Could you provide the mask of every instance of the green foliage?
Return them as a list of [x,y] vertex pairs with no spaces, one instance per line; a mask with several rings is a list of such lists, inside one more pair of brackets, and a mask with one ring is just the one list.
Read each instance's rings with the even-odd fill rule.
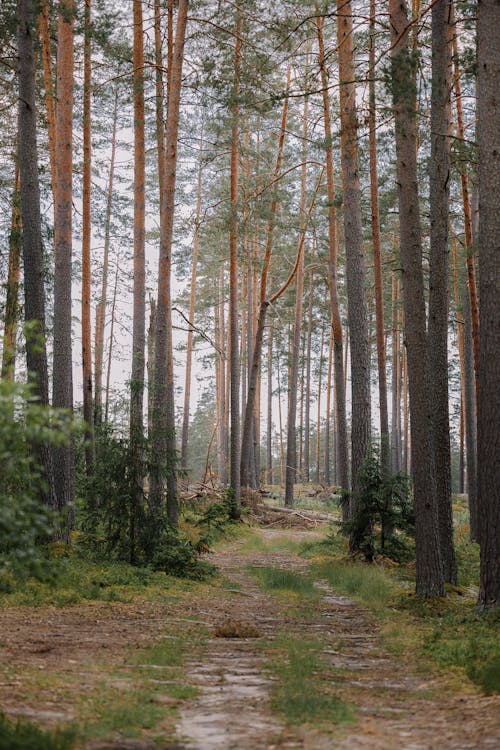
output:
[[41,406],[33,396],[31,388],[8,381],[0,381],[0,465],[2,469],[2,480],[0,488],[0,588],[8,589],[17,578],[28,575],[41,575],[45,573],[46,566],[41,542],[46,541],[52,535],[56,517],[45,504],[47,485],[37,458],[37,446],[58,446],[66,443],[73,429],[71,421],[67,413]]
[[[138,446],[136,439],[133,448],[128,440],[116,437],[108,430],[102,430],[97,437],[96,448],[97,458],[93,475],[87,478],[83,472],[80,479],[83,498],[80,505],[81,533],[79,542],[81,549],[97,559],[108,559],[131,562],[135,565],[149,567],[154,570],[160,570],[172,575],[202,581],[214,572],[214,567],[199,559],[196,547],[183,533],[171,526],[164,511],[159,517],[148,508],[148,497],[144,494],[139,507],[135,506],[132,493],[132,468]],[[144,440],[139,448],[146,463],[148,459],[148,445]]]
[[352,721],[353,713],[349,706],[332,693],[332,668],[321,657],[318,644],[313,641],[287,639],[284,643],[277,642],[276,647],[283,651],[280,658],[272,661],[270,667],[278,681],[273,691],[272,702],[275,709],[286,717],[287,723],[296,724],[321,720],[337,723]]
[[[353,548],[364,552],[367,559],[371,560],[376,554],[380,553],[397,560],[408,560],[412,553],[407,537],[414,535],[414,511],[410,491],[410,478],[402,472],[394,474],[386,474],[381,463],[379,448],[372,446],[359,472],[357,484],[358,488],[354,496],[352,519],[342,524],[342,531],[350,536]],[[348,493],[343,492],[342,503],[347,504],[351,499]]]
[[7,720],[5,716],[0,713],[0,750],[68,750],[73,747],[76,739],[75,731],[71,729],[57,730],[55,732],[42,730],[35,725],[28,721],[21,719],[14,723]]

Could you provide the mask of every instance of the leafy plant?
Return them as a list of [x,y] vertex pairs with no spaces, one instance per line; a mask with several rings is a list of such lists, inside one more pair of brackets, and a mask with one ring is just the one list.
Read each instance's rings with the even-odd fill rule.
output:
[[359,472],[356,492],[352,495],[344,492],[342,496],[342,503],[351,505],[354,514],[348,521],[342,524],[342,531],[351,537],[351,547],[364,553],[367,560],[371,560],[379,553],[397,560],[409,559],[411,552],[408,538],[414,536],[414,511],[410,488],[410,478],[404,473],[387,474],[382,466],[379,447],[372,446]]
[[46,570],[46,559],[42,546],[52,535],[56,521],[56,514],[45,504],[47,485],[42,469],[37,460],[37,445],[54,446],[63,444],[68,441],[74,428],[70,417],[66,412],[42,406],[35,398],[30,387],[7,381],[0,381],[0,465],[2,469],[2,481],[0,485],[0,587],[8,589],[19,576],[44,574]]

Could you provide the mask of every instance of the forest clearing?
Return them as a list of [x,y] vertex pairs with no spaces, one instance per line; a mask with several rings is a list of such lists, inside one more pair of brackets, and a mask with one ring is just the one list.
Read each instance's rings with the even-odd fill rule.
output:
[[1,0],[0,16],[0,750],[309,749],[438,750],[500,748],[500,0],[104,0]]

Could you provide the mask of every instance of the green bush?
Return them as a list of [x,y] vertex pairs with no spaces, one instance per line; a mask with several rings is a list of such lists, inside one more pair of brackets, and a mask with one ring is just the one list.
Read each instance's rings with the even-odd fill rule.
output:
[[[97,560],[108,560],[125,561],[137,565],[163,571],[170,575],[197,580],[203,580],[214,572],[214,567],[199,559],[197,547],[180,531],[171,526],[164,511],[159,517],[148,509],[148,494],[144,493],[138,508],[133,508],[131,468],[135,459],[131,452],[137,450],[137,439],[132,449],[129,440],[117,437],[107,428],[102,428],[96,435],[96,460],[93,474],[89,477],[81,470],[79,478],[82,498],[79,505],[80,530],[79,545],[81,550]],[[149,462],[149,450],[147,440],[142,440],[140,447],[145,465]],[[134,517],[135,532],[132,536],[132,513]]]
[[44,504],[47,488],[42,469],[37,460],[37,446],[59,446],[68,441],[73,428],[71,419],[66,412],[41,406],[34,397],[29,387],[8,381],[0,381],[0,464],[2,472],[2,481],[0,485],[0,587],[9,588],[17,577],[27,575],[41,575],[45,570],[43,549],[40,544],[51,538],[57,516]]
[[356,493],[352,496],[345,491],[342,496],[342,504],[350,504],[354,509],[352,517],[342,525],[342,532],[351,537],[351,547],[364,553],[367,560],[371,560],[379,553],[400,561],[407,560],[413,555],[409,538],[414,536],[415,521],[413,504],[410,489],[410,478],[402,472],[391,474],[385,472],[380,459],[380,449],[373,444],[359,471]]

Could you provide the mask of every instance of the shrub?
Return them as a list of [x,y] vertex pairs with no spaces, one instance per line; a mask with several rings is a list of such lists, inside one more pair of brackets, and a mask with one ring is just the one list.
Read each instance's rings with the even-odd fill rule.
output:
[[51,538],[57,516],[44,503],[47,488],[42,469],[37,460],[37,445],[61,445],[68,441],[74,424],[66,412],[41,406],[34,397],[31,389],[27,386],[1,380],[0,385],[0,465],[2,469],[2,481],[0,485],[0,585],[7,589],[18,576],[41,575],[45,572],[44,556],[41,544]]

